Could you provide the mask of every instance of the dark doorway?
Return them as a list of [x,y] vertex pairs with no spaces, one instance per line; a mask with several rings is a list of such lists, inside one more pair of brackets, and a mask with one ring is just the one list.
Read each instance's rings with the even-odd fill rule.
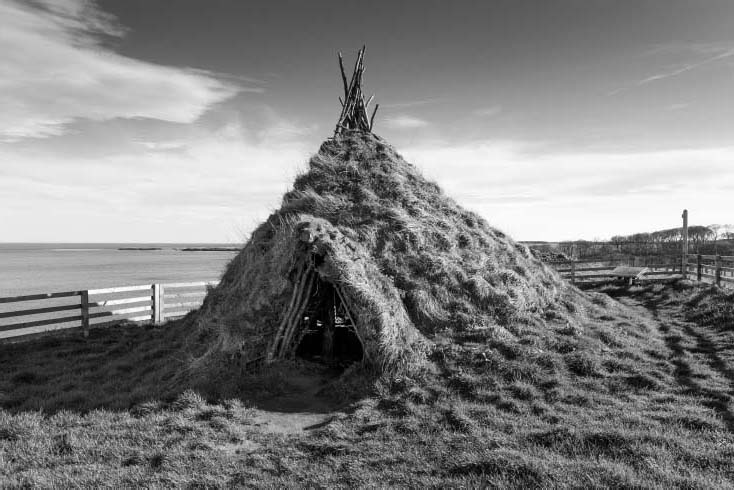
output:
[[355,331],[356,326],[352,324],[352,318],[335,287],[331,283],[318,279],[301,322],[300,330],[301,334],[300,341],[296,349],[296,356],[309,360],[340,367],[346,367],[352,363],[361,361],[363,357],[363,346]]

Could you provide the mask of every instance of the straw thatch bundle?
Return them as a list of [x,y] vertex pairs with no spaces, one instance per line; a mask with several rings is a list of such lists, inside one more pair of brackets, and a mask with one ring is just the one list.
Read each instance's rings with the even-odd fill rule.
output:
[[479,216],[460,207],[380,138],[362,131],[350,131],[324,143],[310,162],[308,171],[296,179],[293,189],[284,196],[282,206],[256,229],[242,251],[229,265],[220,284],[209,293],[200,311],[187,324],[195,333],[191,345],[199,363],[222,362],[246,366],[294,356],[304,333],[306,307],[326,284],[333,286],[350,319],[364,351],[364,361],[378,370],[407,369],[420,364],[434,339],[448,338],[479,331],[486,338],[509,339],[543,327],[543,318],[568,314],[561,293],[566,288],[557,275],[532,256],[528,249],[491,227]]

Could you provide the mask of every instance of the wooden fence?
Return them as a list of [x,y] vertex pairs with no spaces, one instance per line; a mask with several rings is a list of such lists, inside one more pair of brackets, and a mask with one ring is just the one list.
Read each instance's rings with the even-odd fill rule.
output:
[[689,254],[689,241],[688,210],[684,209],[682,214],[681,243],[681,255],[673,256],[649,256],[645,257],[631,256],[607,260],[601,259],[575,260],[552,262],[547,262],[556,268],[561,276],[575,283],[606,281],[614,277],[612,270],[619,265],[648,267],[649,271],[645,275],[646,281],[651,276],[660,276],[677,277],[720,286],[734,287],[734,256]]
[[692,280],[714,284],[718,286],[727,286],[734,287],[734,256],[690,254],[684,256],[683,265],[685,269],[684,277]]
[[[124,321],[146,323],[158,325],[182,316],[201,305],[206,292],[206,286],[216,285],[217,281],[153,284],[38,294],[0,298],[0,339],[23,337],[54,330],[81,329],[86,337],[91,327],[102,327],[118,324]],[[21,316],[25,321],[15,321]]]
[[680,256],[640,257],[633,256],[629,257],[604,259],[570,260],[566,261],[550,262],[549,265],[553,266],[560,274],[564,278],[575,284],[602,282],[610,281],[615,277],[612,271],[617,267],[623,265],[645,267],[649,269],[645,276],[647,280],[680,277],[681,271],[681,265]]
[[647,267],[650,271],[645,274],[645,280],[676,277],[721,286],[734,287],[734,256],[688,254],[683,261],[680,257],[630,257],[611,259],[595,259],[549,262],[564,278],[575,284],[581,283],[604,282],[614,278],[612,272],[615,267],[621,265]]

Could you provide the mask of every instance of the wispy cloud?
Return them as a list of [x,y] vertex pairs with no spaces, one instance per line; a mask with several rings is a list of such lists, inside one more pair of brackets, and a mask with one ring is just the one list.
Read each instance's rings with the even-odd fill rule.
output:
[[640,79],[630,84],[608,92],[607,96],[612,96],[633,88],[643,86],[655,82],[675,77],[707,65],[729,58],[734,57],[734,48],[730,45],[698,43],[693,43],[689,44],[678,44],[657,46],[646,54],[650,55],[669,54],[673,53],[678,54],[682,52],[690,52],[699,59],[693,62],[681,63]]
[[179,123],[192,123],[211,106],[245,90],[262,91],[261,87],[225,80],[208,71],[159,65],[119,55],[105,46],[101,40],[124,35],[124,28],[88,0],[46,0],[30,3],[8,0],[0,0],[0,17],[3,25],[0,43],[0,140],[10,141],[21,138],[56,135],[65,132],[68,123],[81,118],[99,121],[117,118],[150,118]]
[[503,108],[499,105],[494,105],[486,107],[480,108],[473,111],[474,115],[480,117],[489,118],[494,117],[502,113]]
[[645,84],[664,79],[677,76],[700,67],[716,61],[734,56],[734,49],[732,49],[714,56],[709,57],[703,60],[693,63],[689,63],[679,68],[661,72],[647,77],[636,82],[637,87]]
[[402,115],[390,116],[385,119],[384,124],[391,129],[402,130],[422,128],[429,126],[429,122],[425,120],[409,115],[404,114]]
[[683,110],[689,107],[691,105],[688,103],[675,103],[667,106],[667,109],[673,111]]
[[153,151],[172,151],[179,150],[186,147],[186,143],[182,141],[138,141],[137,143],[142,146],[148,150]]
[[414,107],[423,106],[433,104],[439,102],[443,100],[443,98],[438,97],[434,98],[430,98],[410,101],[390,103],[385,103],[381,104],[382,107],[387,108],[401,108],[399,109]]

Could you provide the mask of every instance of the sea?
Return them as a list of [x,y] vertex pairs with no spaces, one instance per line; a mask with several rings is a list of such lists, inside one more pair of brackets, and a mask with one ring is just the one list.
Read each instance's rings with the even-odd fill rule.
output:
[[[174,282],[217,281],[220,277],[229,261],[235,256],[238,245],[228,244],[114,243],[0,243],[0,297],[134,285]],[[227,251],[204,251],[213,248],[227,248]]]

